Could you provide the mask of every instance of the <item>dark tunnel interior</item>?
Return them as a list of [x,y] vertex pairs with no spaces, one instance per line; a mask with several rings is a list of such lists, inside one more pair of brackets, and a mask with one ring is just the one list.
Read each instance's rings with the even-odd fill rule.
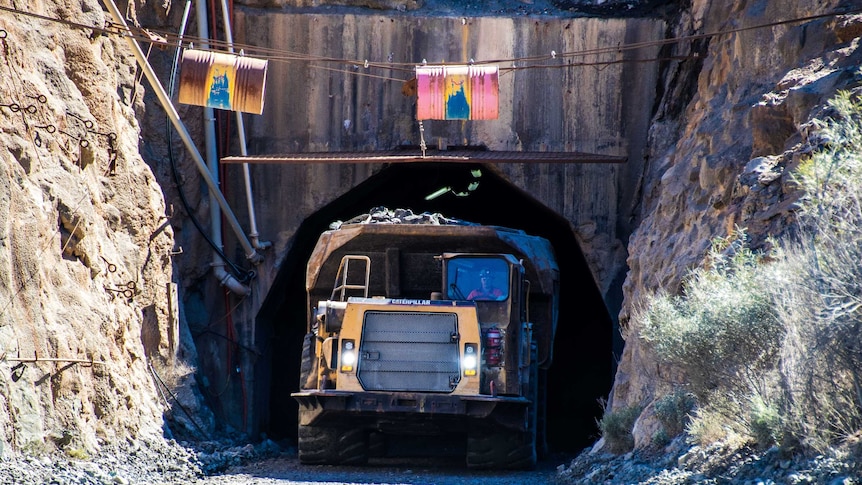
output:
[[[430,212],[478,223],[516,228],[549,239],[554,249],[560,269],[560,305],[553,364],[548,373],[548,443],[551,451],[576,452],[592,443],[598,436],[596,421],[601,415],[600,399],[607,397],[613,380],[615,345],[613,321],[594,282],[568,221],[546,208],[525,192],[506,181],[491,168],[468,164],[409,163],[391,165],[306,219],[297,232],[290,252],[286,255],[272,288],[258,316],[259,339],[267,339],[266,354],[255,374],[270,387],[261,397],[269,402],[256,403],[263,411],[261,429],[274,439],[296,439],[297,405],[289,395],[298,389],[301,342],[306,328],[305,268],[307,260],[319,236],[333,221],[350,219],[378,207],[411,209],[415,213]],[[431,200],[424,198],[442,187],[451,187],[453,191],[470,194],[462,197],[449,192]],[[478,186],[470,192],[468,185],[478,181]],[[473,170],[481,170],[481,177],[475,178]]]

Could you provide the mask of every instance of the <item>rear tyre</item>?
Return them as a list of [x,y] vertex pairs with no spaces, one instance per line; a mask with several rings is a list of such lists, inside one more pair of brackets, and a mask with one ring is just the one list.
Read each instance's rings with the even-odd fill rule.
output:
[[298,453],[300,462],[304,464],[362,465],[368,462],[368,435],[363,429],[351,429],[328,427],[320,427],[299,425],[298,434]]
[[536,444],[538,457],[540,460],[546,458],[549,452],[548,448],[547,437],[547,370],[538,370],[538,379],[539,387],[537,393],[537,408],[536,412],[537,416],[536,437],[537,435]]
[[301,353],[300,376],[299,385],[300,383],[300,389],[313,389],[317,387],[315,380],[317,379],[312,380],[312,376],[316,377],[314,370],[315,366],[314,345],[315,335],[310,332],[305,335]]
[[523,469],[530,470],[535,468],[537,460],[534,432],[528,431],[496,430],[493,426],[475,426],[468,435],[466,460],[468,467],[484,469]]

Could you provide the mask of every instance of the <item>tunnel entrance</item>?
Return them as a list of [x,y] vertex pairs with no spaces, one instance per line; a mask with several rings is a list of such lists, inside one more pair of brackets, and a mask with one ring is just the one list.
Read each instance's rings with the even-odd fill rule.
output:
[[[298,407],[289,394],[298,389],[300,352],[306,325],[305,273],[307,260],[320,234],[335,220],[347,220],[379,206],[412,209],[415,213],[438,212],[445,216],[483,224],[516,228],[549,240],[554,248],[560,269],[560,305],[553,366],[548,372],[548,443],[552,451],[578,451],[599,437],[595,421],[601,416],[600,399],[607,397],[613,378],[613,322],[598,290],[568,222],[504,179],[491,168],[476,164],[436,164],[412,163],[391,165],[323,208],[304,221],[296,233],[293,245],[285,259],[258,316],[259,346],[265,341],[265,358],[261,359],[255,373],[262,386],[269,382],[269,389],[257,393],[263,401],[256,403],[261,415],[261,429],[274,439],[295,439]],[[425,197],[436,192],[445,192],[430,200]]]

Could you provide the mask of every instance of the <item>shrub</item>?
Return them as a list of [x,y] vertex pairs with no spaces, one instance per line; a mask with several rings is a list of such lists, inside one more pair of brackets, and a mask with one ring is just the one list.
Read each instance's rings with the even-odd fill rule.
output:
[[723,442],[734,443],[738,446],[753,444],[765,449],[779,443],[782,431],[779,407],[773,402],[760,397],[757,393],[738,395],[715,392],[707,404],[696,409],[687,428],[690,442],[706,446],[715,442]]
[[747,441],[745,427],[743,423],[738,419],[742,414],[743,410],[739,401],[730,396],[723,393],[715,393],[708,401],[707,405],[700,407],[695,410],[687,427],[688,441],[693,444],[704,446],[717,442],[726,442],[730,441],[739,442]]
[[723,388],[738,391],[748,390],[766,368],[774,368],[782,336],[782,329],[775,317],[768,288],[771,284],[765,272],[759,270],[762,255],[749,249],[745,242],[745,231],[739,230],[728,238],[714,242],[708,258],[708,266],[692,272],[683,284],[683,294],[678,296],[661,294],[648,301],[645,311],[636,316],[641,324],[641,337],[651,344],[661,361],[676,366],[684,371],[691,390],[698,398],[703,398],[716,389]]
[[687,430],[691,439],[702,444],[731,439],[751,439],[761,446],[803,447],[818,451],[862,429],[862,243],[862,134],[862,99],[845,91],[829,102],[829,114],[816,123],[818,130],[812,138],[819,146],[798,168],[793,177],[804,195],[800,200],[798,231],[776,243],[767,265],[761,255],[747,248],[744,230],[714,242],[703,267],[694,271],[685,279],[680,295],[659,294],[649,299],[633,315],[641,330],[641,337],[651,345],[660,361],[680,369],[700,405],[692,415]]
[[672,438],[677,436],[683,432],[690,421],[691,415],[695,408],[696,402],[694,395],[682,389],[676,389],[671,393],[663,396],[655,401],[654,405],[654,409],[656,417],[662,425],[664,431],[667,438]]
[[665,429],[660,429],[655,432],[651,438],[652,444],[659,447],[663,447],[667,445],[671,442],[672,438]]
[[642,406],[629,406],[611,411],[606,411],[599,423],[599,427],[603,437],[608,446],[609,450],[614,453],[624,453],[632,450],[634,446],[634,439],[632,434],[632,430],[635,422],[642,410]]
[[760,395],[755,395],[750,398],[749,409],[750,418],[749,425],[750,434],[760,448],[767,448],[780,443],[779,440],[782,433],[781,426],[780,410],[775,403],[767,402]]
[[800,235],[792,244],[788,244],[785,261],[794,270],[792,279],[781,294],[777,308],[787,330],[782,352],[782,386],[787,404],[784,412],[789,430],[802,444],[818,450],[862,428],[862,290],[862,248],[858,243],[862,238],[862,104],[859,97],[842,91],[829,104],[831,111],[818,125],[817,137],[821,145],[795,172],[795,179],[806,195],[800,200]]

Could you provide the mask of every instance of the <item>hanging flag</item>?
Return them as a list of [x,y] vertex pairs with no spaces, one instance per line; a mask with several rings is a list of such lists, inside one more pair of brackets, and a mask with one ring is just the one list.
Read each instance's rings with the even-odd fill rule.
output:
[[440,66],[416,66],[417,94],[417,119],[458,120],[480,120],[497,119],[499,115],[499,91],[498,70],[496,66],[444,65]]
[[267,61],[250,57],[231,54],[188,49],[183,52],[178,99],[180,103],[227,110],[247,112],[259,114],[263,111]]

